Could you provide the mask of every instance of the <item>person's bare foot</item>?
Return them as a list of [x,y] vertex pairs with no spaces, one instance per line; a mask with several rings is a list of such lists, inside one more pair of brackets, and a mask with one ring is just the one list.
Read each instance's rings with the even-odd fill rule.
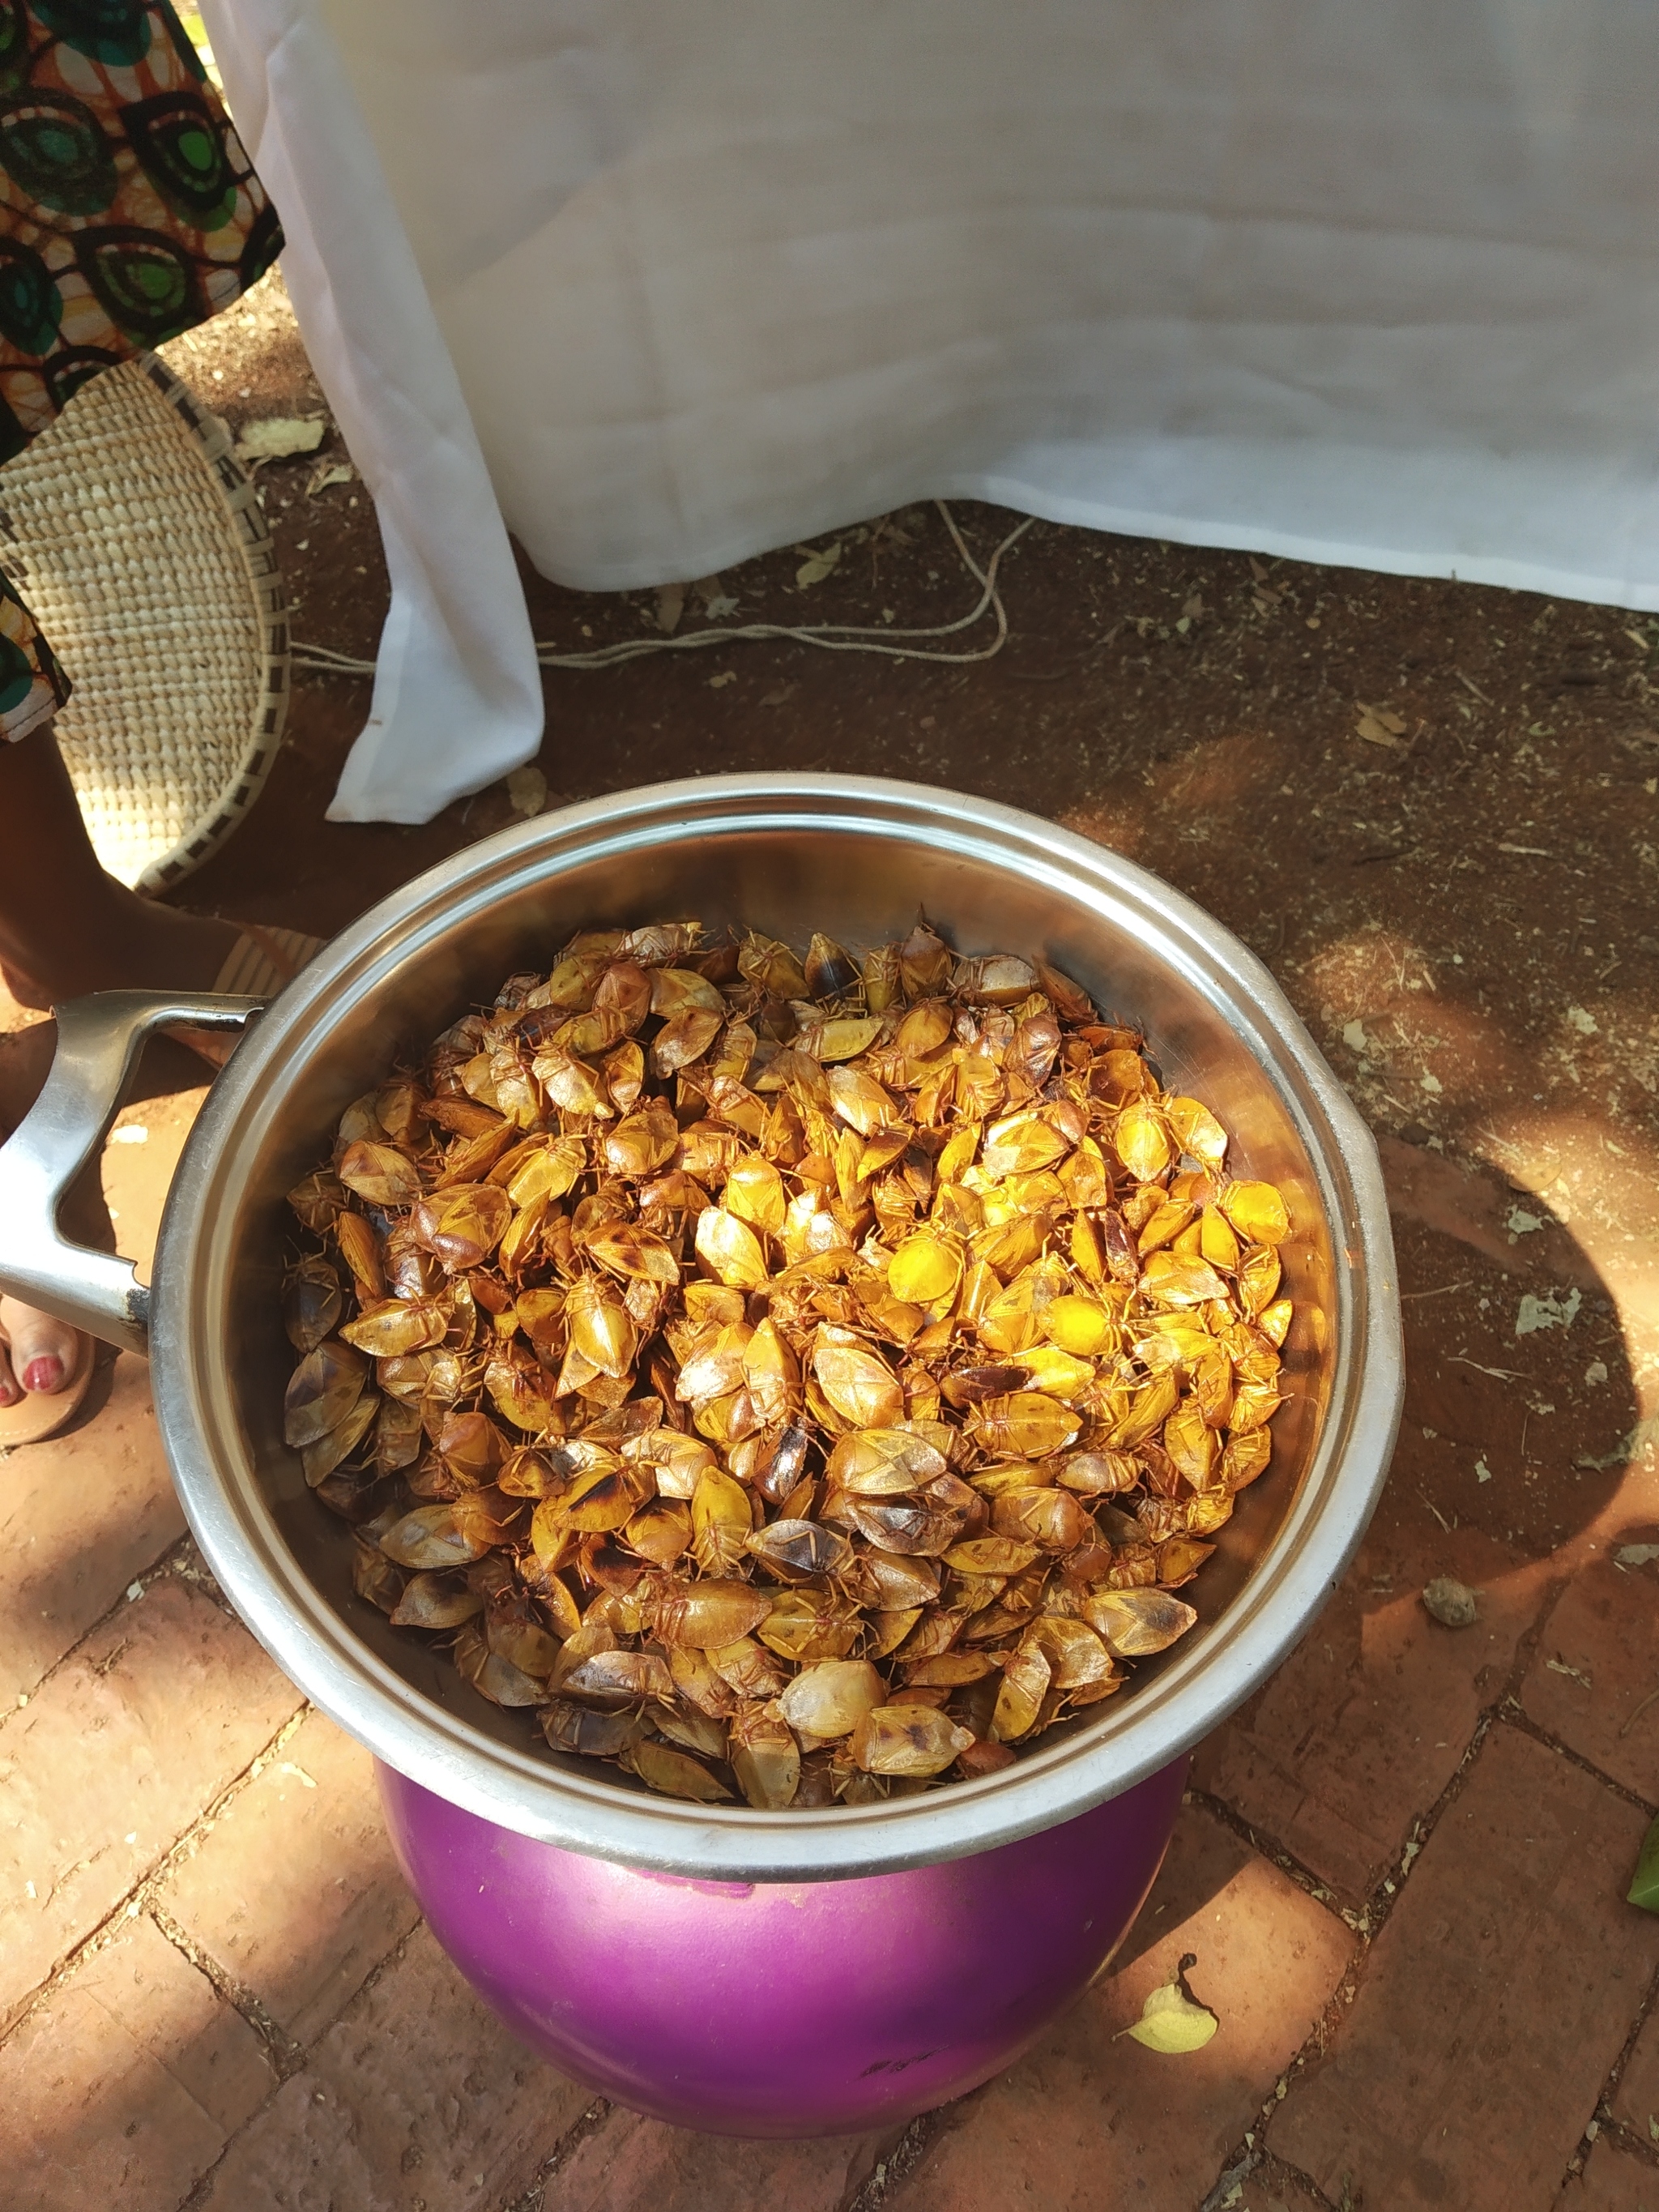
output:
[[[16,1299],[0,1293],[0,1413],[17,1406],[27,1395],[57,1395],[74,1382],[78,1373],[76,1331]],[[11,1134],[31,1109],[50,1071],[56,1042],[56,1024],[47,1021],[0,1033],[0,1143]],[[102,1192],[99,1162],[94,1158],[66,1199],[59,1216],[65,1234],[79,1243],[106,1251],[114,1249],[115,1237]],[[154,1040],[141,1061],[130,1094],[136,1099],[192,1087],[209,1080],[210,1071],[181,1045]]]
[[[0,969],[15,1000],[41,1010],[94,991],[125,988],[180,992],[210,989],[240,934],[234,925],[185,914],[138,897],[105,872],[93,848],[51,725],[43,723],[11,744],[0,742]],[[0,1364],[0,1407],[15,1407],[26,1391],[56,1395],[76,1372],[75,1333],[14,1299],[0,1300],[0,1328],[9,1339],[10,1352]],[[0,1035],[0,1138],[17,1127],[45,1082],[55,1042],[55,1025],[46,1022]],[[95,1161],[66,1199],[60,1215],[68,1235],[111,1249],[112,1239]],[[200,1065],[174,1042],[146,1054],[146,1065],[158,1065],[168,1052],[185,1066],[182,1080],[152,1082],[149,1088],[178,1088],[202,1079]]]
[[52,1397],[63,1390],[76,1375],[77,1357],[76,1333],[72,1328],[13,1298],[0,1297],[0,1410],[19,1404],[26,1393]]
[[51,726],[44,724],[14,743],[0,743],[0,963],[15,999],[39,1009],[99,989],[129,988],[182,990],[210,988],[240,933],[233,925],[179,912],[139,896],[105,872],[93,848]]
[[40,1011],[90,991],[123,988],[210,990],[240,933],[234,924],[154,904],[106,878],[107,891],[90,913],[82,909],[70,925],[60,926],[33,944],[21,943],[0,919],[0,972],[12,997],[21,1006]]

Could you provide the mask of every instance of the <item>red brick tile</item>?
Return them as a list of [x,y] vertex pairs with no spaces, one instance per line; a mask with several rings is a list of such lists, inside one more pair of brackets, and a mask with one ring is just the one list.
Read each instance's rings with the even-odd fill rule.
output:
[[1659,2212],[1659,2166],[1632,2154],[1610,2142],[1601,2142],[1594,2148],[1582,2176],[1571,2179],[1559,2194],[1554,2212]]
[[[890,2199],[893,2212],[999,2212],[1006,2206],[1042,2205],[1044,2212],[1098,2212],[1104,2205],[1193,2206],[1201,2201],[1341,1979],[1354,1948],[1346,1927],[1201,1809],[1184,1808],[1162,1875],[1116,1971],[1089,1993],[1023,2061],[949,2113],[946,2134]],[[1197,1954],[1188,1985],[1219,2016],[1220,2029],[1205,2050],[1182,2057],[1162,2057],[1117,2035],[1188,1953]]]
[[258,1997],[289,2035],[306,2045],[340,2012],[373,1968],[419,1920],[419,1910],[401,1877],[385,1832],[369,1755],[320,1714],[312,1713],[258,1778],[241,1791],[167,1883],[161,1899],[202,1949]]
[[202,2212],[246,2212],[249,2207],[278,2206],[282,2212],[454,2212],[509,2202],[529,2185],[540,2165],[590,2102],[591,2094],[528,2054],[472,1993],[423,1926],[314,2046],[308,2068],[288,2080],[272,2103],[235,2138],[204,2193]]
[[33,2212],[170,2212],[276,2084],[258,2037],[146,1917],[139,1917],[45,1996],[0,2050],[0,2110],[5,2111],[6,2175],[0,2200]]
[[30,1703],[0,1723],[0,2014],[8,2014],[96,1925],[220,1790],[238,1775],[300,1700],[239,1623],[181,1577],[165,1576],[93,1633]]
[[1659,2009],[1654,2010],[1645,2022],[1611,2104],[1612,2115],[1659,2148]]
[[[1197,1753],[1194,1779],[1280,1844],[1351,1906],[1360,1903],[1398,1863],[1417,1817],[1434,1803],[1455,1771],[1484,1708],[1498,1695],[1547,1588],[1547,1575],[1477,1531],[1458,1528],[1448,1533],[1408,1499],[1389,1495],[1340,1591],[1278,1674]],[[1425,1583],[1447,1573],[1478,1589],[1480,1618],[1473,1627],[1451,1631],[1431,1619],[1419,1600]]]
[[896,2142],[903,2130],[799,2142],[744,2142],[673,2129],[617,2106],[545,2185],[541,2212],[837,2212],[872,2176],[880,2158]]
[[109,1375],[107,1401],[83,1428],[15,1452],[6,1462],[0,1493],[0,1556],[7,1564],[0,1586],[0,1710],[35,1688],[43,1676],[116,1601],[128,1584],[183,1534],[185,1525],[157,1435],[145,1364],[131,1355],[120,1355]]
[[1659,1682],[1659,1566],[1620,1569],[1608,1559],[1599,1559],[1580,1569],[1548,1617],[1522,1686],[1521,1699],[1528,1716],[1612,1778],[1650,1802],[1659,1796],[1659,1700],[1651,1697]]
[[1269,2130],[1268,2147],[1337,2197],[1347,2174],[1369,2203],[1398,2212],[1451,2205],[1503,2206],[1504,2212],[1545,2212],[1555,2193],[1659,1960],[1659,1921],[1621,1902],[1629,1865],[1644,1825],[1641,1815],[1571,1761],[1514,1729],[1498,1727],[1487,1740],[1464,1789],[1444,1812],[1368,1962],[1358,1996],[1331,2055],[1311,2078],[1297,2085]]

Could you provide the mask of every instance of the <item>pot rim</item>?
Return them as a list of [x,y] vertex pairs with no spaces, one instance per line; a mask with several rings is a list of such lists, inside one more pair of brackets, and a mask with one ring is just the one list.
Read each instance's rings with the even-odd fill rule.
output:
[[[189,1524],[218,1583],[264,1650],[317,1706],[393,1768],[480,1816],[564,1848],[669,1872],[736,1881],[821,1880],[878,1874],[989,1849],[1052,1826],[1129,1788],[1183,1753],[1249,1696],[1285,1658],[1335,1589],[1369,1522],[1389,1464],[1404,1391],[1401,1314],[1385,1191],[1373,1139],[1280,988],[1255,955],[1194,902],[1122,856],[1036,817],[941,788],[882,780],[780,771],[696,778],[640,787],[543,815],[468,847],[398,890],[333,939],[257,1024],[215,1085],[186,1144],[164,1216],[154,1275],[152,1357],[157,1419]],[[337,997],[367,994],[396,964],[517,887],[617,852],[710,835],[792,827],[906,839],[1006,866],[1122,925],[1155,917],[1163,951],[1226,1018],[1274,1089],[1305,1147],[1335,1252],[1335,1350],[1328,1410],[1312,1458],[1285,1517],[1224,1613],[1176,1648],[1159,1674],[1086,1728],[981,1779],[878,1804],[784,1811],[696,1805],[598,1780],[495,1741],[417,1690],[369,1650],[310,1580],[281,1535],[234,1413],[222,1334],[212,1322],[228,1304],[227,1237],[212,1234],[228,1161],[256,1152],[281,1103],[267,1078]]]

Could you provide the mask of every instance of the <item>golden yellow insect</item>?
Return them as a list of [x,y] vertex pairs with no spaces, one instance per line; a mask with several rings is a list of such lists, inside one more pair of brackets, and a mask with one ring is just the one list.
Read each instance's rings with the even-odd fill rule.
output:
[[1200,1576],[1239,1493],[1265,1474],[1297,1333],[1295,1224],[1285,1195],[1232,1154],[1227,1129],[1202,1099],[1163,1085],[1136,1031],[1104,1018],[1071,978],[1015,952],[956,952],[929,923],[861,954],[820,932],[804,952],[757,930],[725,939],[682,920],[583,933],[343,1111],[329,1158],[290,1194],[306,1242],[284,1273],[281,1322],[297,1357],[283,1407],[283,1433],[316,1498],[348,1524],[352,1600],[441,1648],[474,1693],[536,1720],[549,1757],[605,1762],[626,1786],[762,1810],[854,1804],[996,1772],[1194,1630],[1199,1611],[1174,1593]]

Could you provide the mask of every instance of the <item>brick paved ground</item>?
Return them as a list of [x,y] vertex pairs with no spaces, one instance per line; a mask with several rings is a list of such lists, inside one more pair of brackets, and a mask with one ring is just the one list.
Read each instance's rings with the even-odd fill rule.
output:
[[[884,2136],[755,2146],[678,2132],[597,2100],[515,2046],[460,1982],[417,1917],[386,1848],[365,1754],[300,1700],[228,1613],[186,1540],[157,1445],[142,1364],[111,1359],[76,1431],[0,1462],[0,2212],[1101,2212],[1126,2204],[1157,2212],[1659,2212],[1659,1920],[1622,1902],[1638,1841],[1659,1796],[1659,1188],[1651,900],[1627,904],[1613,951],[1563,935],[1550,959],[1595,960],[1571,989],[1521,954],[1516,900],[1467,873],[1451,909],[1425,917],[1404,878],[1327,853],[1331,782],[1373,772],[1363,744],[1322,771],[1304,708],[1285,734],[1198,742],[1167,768],[1162,734],[1123,735],[1097,804],[1069,804],[1059,786],[1018,794],[1117,842],[1215,906],[1270,957],[1382,1137],[1407,1303],[1407,1419],[1388,1494],[1345,1585],[1280,1673],[1200,1754],[1168,1863],[1122,1963],[1015,2068],[967,2100]],[[130,1110],[105,1168],[125,1249],[145,1257],[192,1099]],[[1513,787],[1425,738],[1413,769],[1463,852],[1509,836]],[[1183,1956],[1220,2029],[1201,2054],[1170,2059],[1114,2036]],[[327,714],[302,700],[276,823],[304,772],[313,837],[328,788]],[[1652,738],[1633,768],[1605,744],[1610,822],[1654,821]],[[434,847],[364,831],[351,895],[373,895]],[[1256,788],[1297,793],[1284,836],[1240,854],[1233,811]],[[267,884],[319,873],[302,842],[273,850],[252,824],[236,862]],[[1419,1593],[1446,1572],[1479,1589],[1478,1625],[1454,1632],[1428,1619]],[[1580,1289],[1571,1325],[1517,1338],[1518,1299]],[[1516,640],[1537,603],[1462,594]],[[502,817],[489,794],[443,831],[452,844]],[[268,899],[257,918],[321,926],[320,908]],[[1635,1113],[1607,1103],[1627,1069],[1638,1071]],[[1307,659],[1299,622],[1269,675]],[[1576,690],[1534,734],[1589,713]],[[939,780],[972,783],[979,769],[940,756]],[[820,678],[799,669],[805,730]],[[609,781],[646,772],[618,755]]]

